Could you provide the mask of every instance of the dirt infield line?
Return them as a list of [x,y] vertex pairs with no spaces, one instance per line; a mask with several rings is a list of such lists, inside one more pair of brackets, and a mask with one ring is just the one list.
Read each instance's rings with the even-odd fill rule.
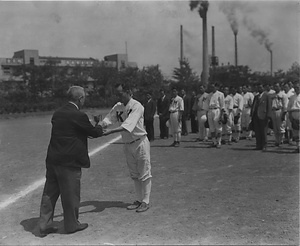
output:
[[[14,194],[4,201],[0,203],[0,211],[10,205],[14,203],[21,198],[25,197],[28,194],[32,192],[41,186],[45,183],[45,177],[42,178],[36,181],[24,189]],[[109,146],[111,144],[117,141],[122,137],[120,136],[118,136],[104,144],[100,146],[89,152],[89,155],[90,157]]]

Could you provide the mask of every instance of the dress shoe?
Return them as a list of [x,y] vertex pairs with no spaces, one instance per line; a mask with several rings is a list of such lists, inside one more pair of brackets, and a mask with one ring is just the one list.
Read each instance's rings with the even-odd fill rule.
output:
[[149,204],[147,204],[144,202],[142,202],[140,206],[137,208],[136,212],[143,212],[147,211],[150,207],[149,208]]
[[136,201],[134,202],[128,206],[127,205],[127,210],[134,210],[138,208],[141,204],[141,202],[140,201]]
[[81,223],[83,224],[79,224],[78,228],[77,228],[73,231],[67,232],[67,234],[71,234],[76,232],[84,230],[88,227],[88,223]]
[[40,236],[43,237],[47,236],[48,234],[55,233],[59,230],[58,229],[57,227],[49,227],[44,230],[41,230],[40,228]]

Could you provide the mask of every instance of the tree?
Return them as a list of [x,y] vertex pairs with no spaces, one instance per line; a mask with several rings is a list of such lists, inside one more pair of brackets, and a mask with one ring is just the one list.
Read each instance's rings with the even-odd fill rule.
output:
[[178,86],[178,87],[185,88],[185,90],[189,91],[190,90],[195,90],[200,80],[198,75],[194,72],[190,66],[189,62],[187,58],[185,58],[181,61],[180,59],[179,61],[180,65],[179,68],[174,68],[173,73],[173,77],[176,82]]

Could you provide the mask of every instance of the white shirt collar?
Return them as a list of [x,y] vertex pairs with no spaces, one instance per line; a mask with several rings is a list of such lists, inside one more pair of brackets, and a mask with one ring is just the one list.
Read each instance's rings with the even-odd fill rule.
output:
[[79,111],[79,107],[73,102],[69,101],[69,103],[73,104]]

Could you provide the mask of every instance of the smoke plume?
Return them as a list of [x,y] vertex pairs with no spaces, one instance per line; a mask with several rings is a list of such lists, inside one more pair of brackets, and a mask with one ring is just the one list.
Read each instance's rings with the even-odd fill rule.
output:
[[243,23],[247,28],[251,35],[253,37],[258,40],[258,42],[262,45],[264,45],[266,49],[270,52],[271,52],[271,47],[273,44],[269,39],[269,33],[268,33],[264,30],[260,28],[250,19],[245,16],[243,19]]
[[254,23],[254,21],[249,17],[251,13],[256,12],[257,8],[248,4],[247,2],[243,1],[222,1],[219,5],[219,9],[226,15],[227,19],[229,22],[232,30],[235,35],[238,33],[239,23],[242,22],[250,33],[251,36],[256,39],[262,45],[264,45],[267,50],[271,52],[271,49],[272,43],[269,39],[269,33]]
[[235,35],[238,33],[238,22],[236,13],[237,5],[237,4],[233,2],[229,2],[226,1],[222,2],[219,5],[220,10],[226,15],[227,19],[229,22],[232,30]]

